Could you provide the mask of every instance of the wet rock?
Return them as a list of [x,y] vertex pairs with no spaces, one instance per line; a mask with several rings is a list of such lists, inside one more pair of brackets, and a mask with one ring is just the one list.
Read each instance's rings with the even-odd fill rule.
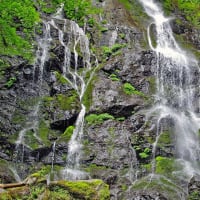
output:
[[[56,112],[54,112],[53,117],[54,121],[51,122],[50,127],[53,129],[59,130],[63,132],[65,131],[66,127],[73,125],[75,123],[77,116],[77,114],[75,113],[71,113],[67,111],[59,111],[59,110]],[[60,117],[61,116],[63,117]]]
[[51,152],[51,148],[49,147],[44,147],[36,149],[30,153],[30,156],[34,157],[37,162],[41,161],[42,158],[46,156]]
[[200,179],[199,175],[195,175],[197,176],[193,176],[190,181],[188,187],[188,199],[200,199]]

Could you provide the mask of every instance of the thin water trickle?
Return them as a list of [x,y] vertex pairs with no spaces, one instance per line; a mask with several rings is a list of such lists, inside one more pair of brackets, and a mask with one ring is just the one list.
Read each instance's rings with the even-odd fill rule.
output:
[[[58,11],[53,17],[50,23],[58,32],[59,40],[60,45],[64,48],[64,59],[62,67],[63,75],[73,89],[75,90],[79,97],[79,100],[81,105],[81,109],[79,113],[75,124],[75,128],[73,132],[72,136],[68,144],[68,151],[66,168],[62,171],[62,175],[64,179],[86,179],[89,177],[87,173],[80,170],[80,166],[79,161],[80,163],[82,145],[81,144],[81,140],[83,135],[84,119],[86,111],[86,108],[82,101],[86,90],[88,85],[92,78],[95,68],[92,69],[90,60],[91,54],[89,48],[89,41],[83,29],[79,27],[79,25],[73,21],[68,21],[62,17],[62,12],[62,7]],[[70,26],[70,29],[68,37],[68,41],[65,40],[65,33]],[[78,61],[79,57],[78,50],[82,56],[81,67]],[[58,26],[56,19],[58,19],[62,22],[63,26]],[[71,66],[71,59],[73,59],[74,66]],[[96,64],[98,67],[97,61]]]
[[[175,125],[174,131],[176,135],[176,142],[177,160],[181,160],[184,165],[183,171],[190,177],[196,173],[199,174],[200,167],[198,166],[198,162],[200,159],[200,149],[198,132],[200,127],[200,119],[198,115],[195,111],[199,109],[196,98],[198,99],[199,81],[193,82],[194,78],[199,72],[199,68],[195,59],[187,56],[185,51],[180,48],[175,39],[170,25],[170,18],[165,17],[161,8],[156,4],[154,0],[140,0],[146,12],[153,20],[150,25],[147,31],[147,34],[150,47],[157,55],[157,62],[156,71],[157,85],[156,100],[155,104],[148,113],[148,116],[157,114],[157,135],[156,140],[153,146],[153,153],[155,158],[157,142],[161,133],[160,128],[160,120],[168,117],[172,119]],[[151,26],[155,25],[155,33],[156,43],[154,46],[151,37]]]
[[[19,133],[18,138],[15,143],[16,145],[15,150],[15,154],[13,159],[16,164],[15,169],[16,173],[22,174],[23,177],[23,173],[24,167],[23,165],[25,160],[24,155],[25,157],[25,148],[30,149],[32,148],[27,144],[26,143],[25,139],[26,135],[27,134],[31,132],[39,144],[42,144],[41,139],[38,135],[39,123],[39,115],[41,100],[37,100],[31,111],[27,116],[27,120],[24,127]],[[41,36],[37,39],[38,47],[38,48],[36,52],[36,56],[34,65],[33,82],[35,84],[37,84],[38,88],[38,95],[42,97],[41,90],[43,79],[43,74],[45,62],[47,61],[49,52],[48,51],[51,43],[50,26],[48,22],[43,21],[43,36]]]

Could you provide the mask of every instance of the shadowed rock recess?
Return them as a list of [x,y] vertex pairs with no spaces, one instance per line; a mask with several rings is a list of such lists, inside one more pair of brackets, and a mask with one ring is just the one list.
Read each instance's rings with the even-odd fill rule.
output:
[[[200,93],[199,66],[200,34],[199,13],[195,10],[200,8],[200,2],[192,0],[186,4],[183,0],[176,1],[172,0],[80,0],[74,1],[66,0],[50,1],[42,0],[31,1],[29,14],[35,21],[24,21],[27,14],[19,0],[15,0],[5,7],[6,1],[0,5],[0,15],[2,19],[0,33],[0,83],[0,200],[13,200],[17,199],[30,200],[141,200],[200,200],[200,194],[200,108],[199,101]],[[31,52],[33,57],[26,57],[27,52]],[[18,45],[16,52],[12,50]],[[5,14],[4,9],[11,15]],[[19,45],[21,41],[23,48]]]

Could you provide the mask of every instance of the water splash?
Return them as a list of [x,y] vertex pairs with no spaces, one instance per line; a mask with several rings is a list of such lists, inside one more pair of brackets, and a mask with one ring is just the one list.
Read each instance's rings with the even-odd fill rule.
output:
[[[165,17],[161,8],[152,0],[147,1],[145,0],[140,0],[146,12],[153,20],[150,25],[147,32],[149,44],[151,48],[157,55],[157,61],[156,72],[157,82],[156,103],[148,113],[149,116],[156,113],[157,117],[157,126],[159,126],[159,121],[164,118],[169,117],[174,121],[175,126],[174,131],[176,135],[176,143],[177,159],[184,163],[184,167],[183,171],[190,177],[196,173],[199,174],[200,170],[198,163],[200,156],[200,149],[198,132],[200,127],[200,119],[197,112],[199,110],[198,103],[196,103],[196,98],[198,98],[199,81],[194,82],[194,77],[200,74],[196,59],[187,56],[185,51],[180,48],[173,35],[170,25],[171,18]],[[150,32],[153,25],[155,26],[156,45],[153,45],[153,43]],[[159,130],[157,133],[157,138],[153,150],[155,154],[157,144],[160,134]]]

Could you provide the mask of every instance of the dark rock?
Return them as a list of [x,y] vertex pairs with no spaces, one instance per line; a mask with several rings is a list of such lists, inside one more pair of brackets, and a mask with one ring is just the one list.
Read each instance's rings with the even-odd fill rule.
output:
[[[59,130],[63,132],[65,131],[66,127],[73,125],[75,123],[77,116],[77,114],[72,112],[71,113],[68,111],[58,111],[53,113],[54,117],[53,115],[54,121],[51,122],[50,127],[53,129]],[[63,117],[60,117],[61,116]]]
[[49,147],[41,147],[43,148],[39,148],[34,150],[30,152],[30,156],[34,157],[35,161],[41,161],[42,158],[46,156],[51,152],[51,148]]

